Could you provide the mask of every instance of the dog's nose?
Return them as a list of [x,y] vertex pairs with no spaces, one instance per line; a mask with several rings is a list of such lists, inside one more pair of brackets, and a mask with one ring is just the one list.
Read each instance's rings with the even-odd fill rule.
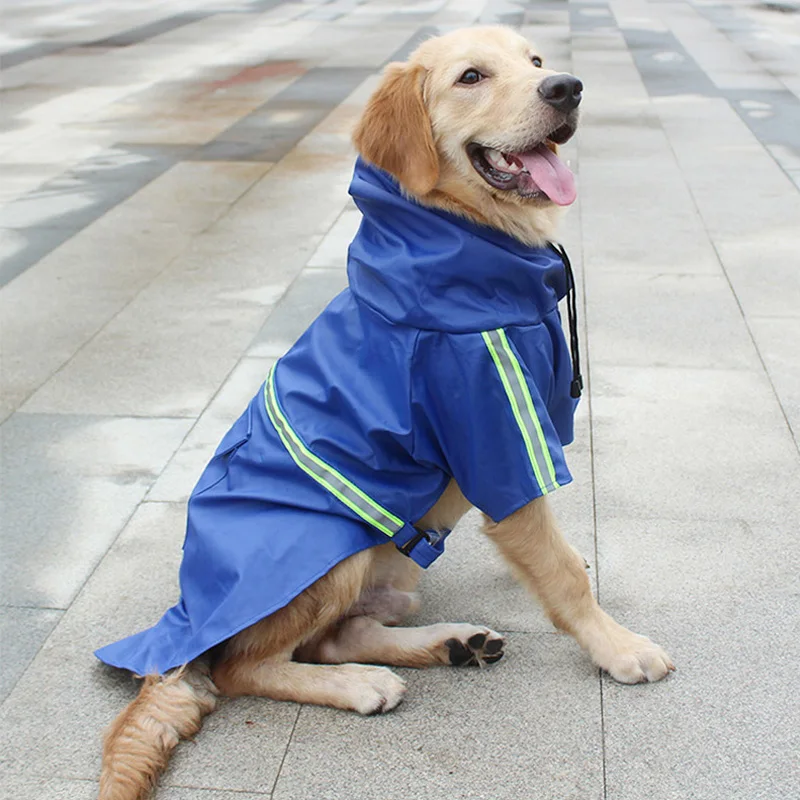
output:
[[557,110],[566,113],[575,109],[580,104],[582,97],[583,84],[578,78],[569,74],[559,74],[545,78],[538,87],[538,93],[545,102]]

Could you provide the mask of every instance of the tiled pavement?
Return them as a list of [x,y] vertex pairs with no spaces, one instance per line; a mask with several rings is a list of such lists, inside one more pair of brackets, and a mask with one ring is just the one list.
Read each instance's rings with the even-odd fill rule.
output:
[[0,783],[4,796],[18,800],[94,797],[101,729],[135,692],[130,678],[94,663],[92,648],[150,624],[175,597],[184,501],[216,442],[257,387],[267,368],[344,282],[344,253],[359,219],[345,194],[353,159],[346,135],[386,61],[401,57],[423,36],[483,20],[521,26],[559,68],[574,70],[587,85],[583,128],[567,151],[579,175],[580,200],[567,219],[565,240],[581,270],[589,385],[570,458],[576,481],[555,499],[571,540],[589,557],[601,600],[621,620],[661,641],[673,654],[680,670],[663,684],[624,688],[597,674],[568,639],[554,634],[468,520],[426,579],[426,605],[419,620],[470,619],[509,632],[509,655],[492,670],[407,672],[409,699],[393,714],[375,719],[254,699],[224,703],[194,742],[182,744],[160,786],[158,800],[533,798],[540,800],[783,800],[800,796],[800,582],[800,15],[797,2],[382,0],[204,0],[192,1],[4,0],[1,33],[4,90],[0,139],[2,382],[2,515]]

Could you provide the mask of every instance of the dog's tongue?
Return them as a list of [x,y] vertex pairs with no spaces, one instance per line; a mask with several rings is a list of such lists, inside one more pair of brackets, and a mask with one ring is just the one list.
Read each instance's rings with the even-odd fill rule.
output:
[[544,143],[533,150],[522,153],[515,153],[540,189],[555,203],[561,206],[569,205],[575,201],[577,195],[574,176],[570,169]]

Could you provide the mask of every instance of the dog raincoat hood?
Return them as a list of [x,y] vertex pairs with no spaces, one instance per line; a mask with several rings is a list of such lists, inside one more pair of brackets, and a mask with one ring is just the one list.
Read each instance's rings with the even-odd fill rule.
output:
[[392,177],[358,160],[350,191],[363,215],[361,227],[349,250],[348,279],[353,294],[393,322],[416,328],[460,333],[531,324],[555,309],[567,290],[564,267],[560,257],[548,248],[530,248],[503,233],[445,212],[428,209],[406,198]]
[[572,441],[571,363],[556,304],[568,289],[561,257],[549,248],[528,248],[503,234],[452,215],[426,208],[405,197],[391,177],[359,160],[350,191],[364,218],[348,253],[349,287],[334,299],[285,356],[276,363],[246,410],[225,436],[190,497],[178,601],[154,627],[97,651],[100,660],[142,674],[163,672],[187,662],[282,607],[345,558],[368,548],[390,543],[425,568],[443,552],[446,531],[419,531],[415,526],[454,479],[468,500],[496,521],[571,480],[561,446]]

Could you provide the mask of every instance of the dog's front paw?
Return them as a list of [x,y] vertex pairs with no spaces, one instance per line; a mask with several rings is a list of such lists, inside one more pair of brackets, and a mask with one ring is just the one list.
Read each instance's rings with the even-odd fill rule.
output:
[[499,634],[487,628],[480,628],[468,625],[464,625],[465,630],[458,635],[447,639],[444,643],[449,663],[454,666],[477,666],[498,661],[504,656],[504,638]]
[[617,681],[626,684],[632,684],[659,681],[675,669],[671,659],[667,653],[659,646],[646,637],[637,635],[626,630],[625,642],[616,642],[615,652],[598,665],[604,669]]

